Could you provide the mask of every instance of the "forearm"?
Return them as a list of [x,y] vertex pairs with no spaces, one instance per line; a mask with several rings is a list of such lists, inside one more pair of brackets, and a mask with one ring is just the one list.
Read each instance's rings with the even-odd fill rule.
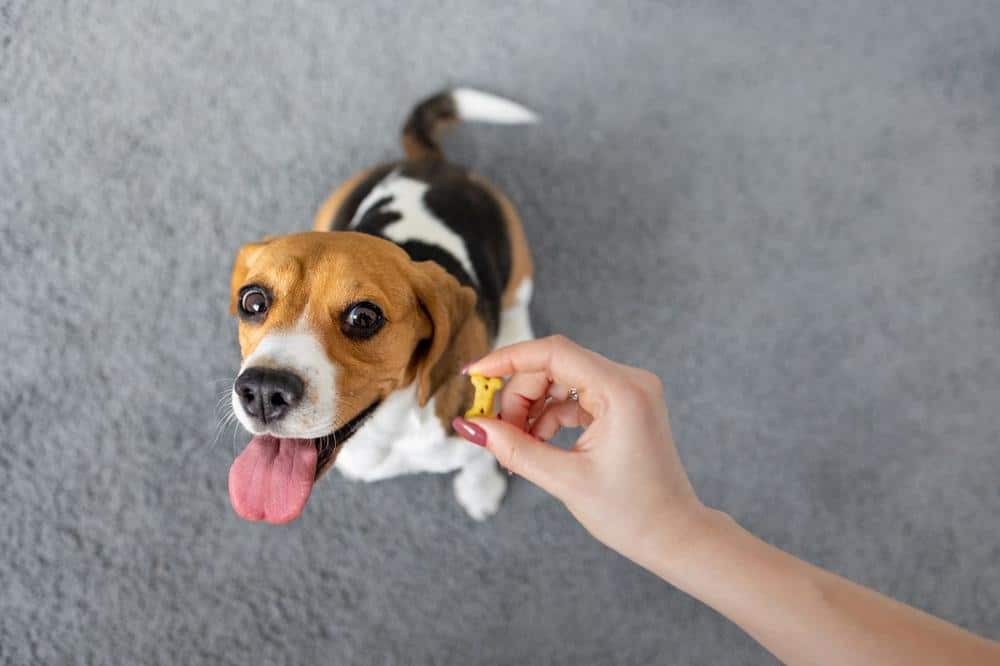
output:
[[712,512],[706,526],[680,546],[679,551],[664,543],[658,553],[640,559],[639,563],[732,620],[783,662],[790,664],[921,664],[1000,663],[1000,644],[985,640],[950,624],[811,565],[761,541],[720,512]]

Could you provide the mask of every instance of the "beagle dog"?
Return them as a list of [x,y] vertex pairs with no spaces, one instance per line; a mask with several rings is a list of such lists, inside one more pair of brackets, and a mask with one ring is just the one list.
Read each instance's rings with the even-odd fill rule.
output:
[[229,494],[235,512],[244,519],[284,524],[300,516],[314,484],[336,463],[346,477],[371,482],[409,473],[458,471],[453,483],[457,501],[477,521],[496,512],[507,487],[490,453],[455,436],[450,424],[472,402],[469,379],[458,374],[462,365],[496,347],[532,338],[528,309],[532,288],[532,262],[519,216],[508,199],[485,179],[445,160],[437,139],[442,129],[463,120],[508,124],[535,123],[536,115],[517,103],[472,89],[457,89],[428,98],[414,108],[402,130],[405,159],[359,172],[333,192],[316,213],[313,230],[247,244],[239,250],[231,275],[231,313],[238,316],[242,362],[230,396],[236,418],[254,436],[229,469]]

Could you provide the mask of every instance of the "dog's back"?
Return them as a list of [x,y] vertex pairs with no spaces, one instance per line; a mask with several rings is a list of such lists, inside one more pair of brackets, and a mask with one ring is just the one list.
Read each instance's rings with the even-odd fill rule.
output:
[[379,236],[400,245],[415,261],[433,260],[478,294],[477,309],[494,340],[500,332],[501,311],[518,301],[517,291],[530,279],[532,265],[520,220],[511,204],[489,182],[446,160],[438,142],[442,130],[463,120],[507,124],[531,123],[537,120],[535,114],[514,102],[475,90],[459,89],[431,96],[413,109],[404,125],[402,135],[405,160],[372,168],[354,176],[329,197],[316,215],[314,227],[318,230],[352,230]]

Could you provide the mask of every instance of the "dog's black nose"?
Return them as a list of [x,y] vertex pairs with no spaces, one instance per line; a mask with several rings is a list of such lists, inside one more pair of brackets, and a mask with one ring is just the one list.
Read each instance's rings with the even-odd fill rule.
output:
[[288,371],[263,368],[247,368],[235,381],[234,388],[247,414],[260,419],[266,423],[279,420],[298,403],[304,393],[304,384],[298,376]]

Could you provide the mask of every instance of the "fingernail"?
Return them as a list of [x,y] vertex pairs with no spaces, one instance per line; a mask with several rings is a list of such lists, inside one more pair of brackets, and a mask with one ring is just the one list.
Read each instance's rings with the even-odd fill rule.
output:
[[460,373],[462,375],[466,375],[469,373],[469,369],[473,366],[473,362],[469,362],[462,366]]
[[479,446],[485,447],[487,442],[487,436],[485,430],[473,423],[460,417],[456,417],[452,422],[452,426],[459,435],[468,441]]

